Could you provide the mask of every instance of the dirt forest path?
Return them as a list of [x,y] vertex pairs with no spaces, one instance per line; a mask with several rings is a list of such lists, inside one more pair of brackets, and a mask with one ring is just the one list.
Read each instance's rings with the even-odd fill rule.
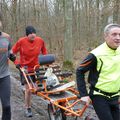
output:
[[[12,120],[49,120],[48,117],[47,108],[47,104],[44,104],[46,103],[42,101],[39,96],[37,96],[33,95],[32,98],[32,106],[33,116],[32,118],[28,118],[24,117],[24,94],[22,90],[22,87],[18,79],[19,79],[18,74],[19,73],[13,70],[11,70],[11,87],[12,89],[11,94],[11,98],[12,114]],[[97,118],[95,113],[93,109],[89,109],[84,113],[83,117],[76,119],[79,120],[84,120],[85,116],[88,115],[93,116],[91,117],[95,118],[95,120],[98,120],[98,118]],[[75,120],[75,116],[73,119],[73,117],[71,118],[67,118],[67,120]],[[0,114],[1,112],[1,106],[0,108]],[[0,116],[1,118],[1,113]]]

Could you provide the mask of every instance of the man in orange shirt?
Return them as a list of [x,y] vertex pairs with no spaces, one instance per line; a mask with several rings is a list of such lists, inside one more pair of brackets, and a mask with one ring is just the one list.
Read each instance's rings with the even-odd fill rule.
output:
[[[37,36],[36,35],[36,31],[34,27],[32,26],[27,26],[26,29],[26,36],[19,39],[13,47],[12,50],[13,54],[17,54],[19,51],[20,55],[20,59],[19,63],[21,67],[27,67],[28,72],[32,71],[35,65],[39,64],[38,56],[41,54],[45,55],[46,53],[47,55],[47,49],[46,51],[45,43],[42,38],[41,38]],[[26,109],[25,113],[26,117],[32,117],[31,104],[31,93],[28,88],[28,85],[25,83],[24,82],[25,86],[25,105]],[[17,64],[18,64],[18,62],[14,63]]]

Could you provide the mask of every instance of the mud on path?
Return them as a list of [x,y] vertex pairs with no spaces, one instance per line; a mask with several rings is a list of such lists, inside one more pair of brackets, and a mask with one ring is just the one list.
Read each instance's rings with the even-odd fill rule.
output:
[[[26,118],[24,115],[24,94],[22,88],[23,90],[23,88],[20,83],[18,79],[19,79],[18,70],[17,72],[12,69],[11,70],[11,87],[12,89],[11,94],[11,98],[12,114],[12,120],[49,120],[48,114],[47,111],[47,104],[41,100],[39,96],[32,95],[32,107],[33,117],[29,118]],[[88,115],[90,116],[96,120],[98,120],[94,111],[93,108],[89,108],[83,115],[81,118],[77,118],[77,120],[83,120],[86,118],[84,117]],[[67,117],[67,120],[75,120],[75,117]]]

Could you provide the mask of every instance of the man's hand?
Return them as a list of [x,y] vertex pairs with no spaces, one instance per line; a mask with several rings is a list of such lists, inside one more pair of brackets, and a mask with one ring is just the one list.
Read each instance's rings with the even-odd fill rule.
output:
[[21,65],[20,64],[16,64],[16,68],[20,70]]
[[14,62],[14,63],[16,67],[16,68],[20,70],[21,64],[20,66],[20,62],[16,59]]
[[87,103],[87,106],[91,101],[91,100],[89,96],[83,96],[85,97],[81,97],[81,101],[83,101]]

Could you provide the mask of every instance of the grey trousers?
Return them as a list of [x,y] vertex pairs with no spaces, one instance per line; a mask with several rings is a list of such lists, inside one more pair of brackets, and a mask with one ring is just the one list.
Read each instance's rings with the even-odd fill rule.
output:
[[0,97],[2,108],[2,120],[11,120],[11,114],[10,99],[11,86],[10,81],[10,76],[7,76],[3,78],[0,78]]

